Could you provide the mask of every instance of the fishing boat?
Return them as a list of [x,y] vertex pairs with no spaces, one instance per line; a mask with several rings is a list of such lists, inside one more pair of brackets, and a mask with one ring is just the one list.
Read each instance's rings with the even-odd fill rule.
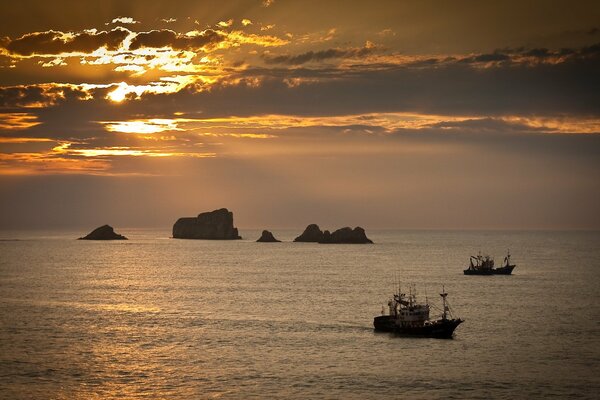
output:
[[494,274],[503,275],[511,275],[512,272],[516,265],[511,263],[510,257],[511,257],[510,253],[508,250],[506,257],[505,255],[503,266],[498,268],[495,268],[493,271]]
[[440,319],[430,319],[430,312],[431,306],[426,298],[425,303],[419,303],[417,300],[415,287],[411,287],[408,296],[399,289],[388,302],[389,313],[385,315],[385,308],[381,309],[383,314],[374,318],[374,327],[375,331],[384,332],[391,332],[399,335],[440,338],[452,338],[454,331],[464,320],[457,318],[453,318],[450,307],[447,301],[447,294],[444,289],[440,294],[443,307]]
[[480,252],[477,256],[470,256],[470,264],[468,268],[463,271],[465,275],[510,275],[516,266],[517,265],[511,264],[510,258],[511,256],[509,251],[504,259],[504,263],[502,267],[494,268],[494,258],[488,255],[482,256]]

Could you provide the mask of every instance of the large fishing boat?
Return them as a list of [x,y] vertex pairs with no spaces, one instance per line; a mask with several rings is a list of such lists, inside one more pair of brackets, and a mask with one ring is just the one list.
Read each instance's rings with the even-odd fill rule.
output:
[[374,331],[391,332],[402,335],[441,338],[452,338],[454,330],[465,320],[452,317],[450,307],[447,301],[447,294],[444,289],[441,294],[443,308],[441,317],[434,320],[430,319],[430,311],[431,307],[427,299],[424,304],[417,302],[415,287],[411,287],[408,296],[399,289],[388,302],[389,314],[385,316],[385,308],[382,309],[382,315],[374,318]]
[[480,252],[477,256],[470,256],[470,264],[468,268],[464,270],[464,275],[510,275],[515,267],[517,265],[511,264],[510,258],[511,256],[509,251],[504,259],[504,263],[502,267],[494,268],[494,259],[488,255],[482,256]]

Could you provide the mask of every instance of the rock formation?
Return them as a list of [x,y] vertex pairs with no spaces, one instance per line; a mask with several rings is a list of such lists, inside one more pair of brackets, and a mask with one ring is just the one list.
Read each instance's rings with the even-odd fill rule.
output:
[[354,244],[358,244],[373,243],[366,235],[364,228],[358,227],[352,229],[349,227],[345,227],[335,231],[332,233],[326,230],[323,234],[323,239],[318,243],[334,244],[341,243]]
[[77,240],[128,240],[125,236],[115,233],[113,228],[107,224],[102,226],[95,229],[90,233],[86,236],[80,238]]
[[196,217],[184,217],[177,220],[173,227],[173,238],[194,239],[231,240],[242,238],[238,235],[238,230],[233,225],[233,213],[224,208],[210,212],[201,213]]
[[267,230],[263,230],[262,233],[261,237],[256,241],[259,242],[281,242],[281,241],[276,239],[271,232]]
[[320,229],[318,225],[314,224],[309,224],[302,234],[294,239],[294,242],[319,242],[323,240],[323,233]]
[[316,242],[326,244],[343,244],[341,243],[353,244],[373,243],[366,235],[365,231],[362,227],[357,227],[353,229],[346,227],[339,229],[331,233],[326,229],[323,233],[320,229],[319,226],[315,224],[310,224],[301,235],[294,239],[294,242]]

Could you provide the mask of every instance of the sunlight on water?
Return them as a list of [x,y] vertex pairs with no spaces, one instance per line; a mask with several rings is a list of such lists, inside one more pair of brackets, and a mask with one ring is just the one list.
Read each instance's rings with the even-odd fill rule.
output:
[[[275,232],[285,243],[261,244],[246,240],[233,242],[169,240],[163,232],[137,231],[128,242],[101,243],[76,241],[77,234],[36,234],[16,236],[4,232],[1,237],[23,239],[0,242],[0,397],[15,399],[44,398],[73,399],[148,398],[397,398],[399,394],[416,398],[559,397],[592,397],[600,388],[597,376],[600,356],[600,329],[594,317],[600,314],[596,284],[600,275],[598,233],[369,232],[376,245],[323,245],[287,242],[298,232]],[[439,308],[437,293],[444,284],[455,313],[466,320],[456,331],[454,340],[410,339],[372,332],[372,321],[394,290],[394,275],[405,284],[412,283]],[[481,249],[501,259],[509,246],[517,266],[513,276],[468,277],[461,274],[470,256]],[[244,237],[259,237],[259,232],[241,232]]]

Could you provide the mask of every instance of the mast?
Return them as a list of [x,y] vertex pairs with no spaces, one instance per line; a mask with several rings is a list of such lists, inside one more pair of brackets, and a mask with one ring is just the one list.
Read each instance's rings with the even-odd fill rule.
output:
[[447,319],[447,310],[448,310],[446,302],[447,293],[445,291],[444,284],[443,287],[442,293],[440,293],[441,298],[442,296],[443,306],[443,312],[442,319],[445,320]]

